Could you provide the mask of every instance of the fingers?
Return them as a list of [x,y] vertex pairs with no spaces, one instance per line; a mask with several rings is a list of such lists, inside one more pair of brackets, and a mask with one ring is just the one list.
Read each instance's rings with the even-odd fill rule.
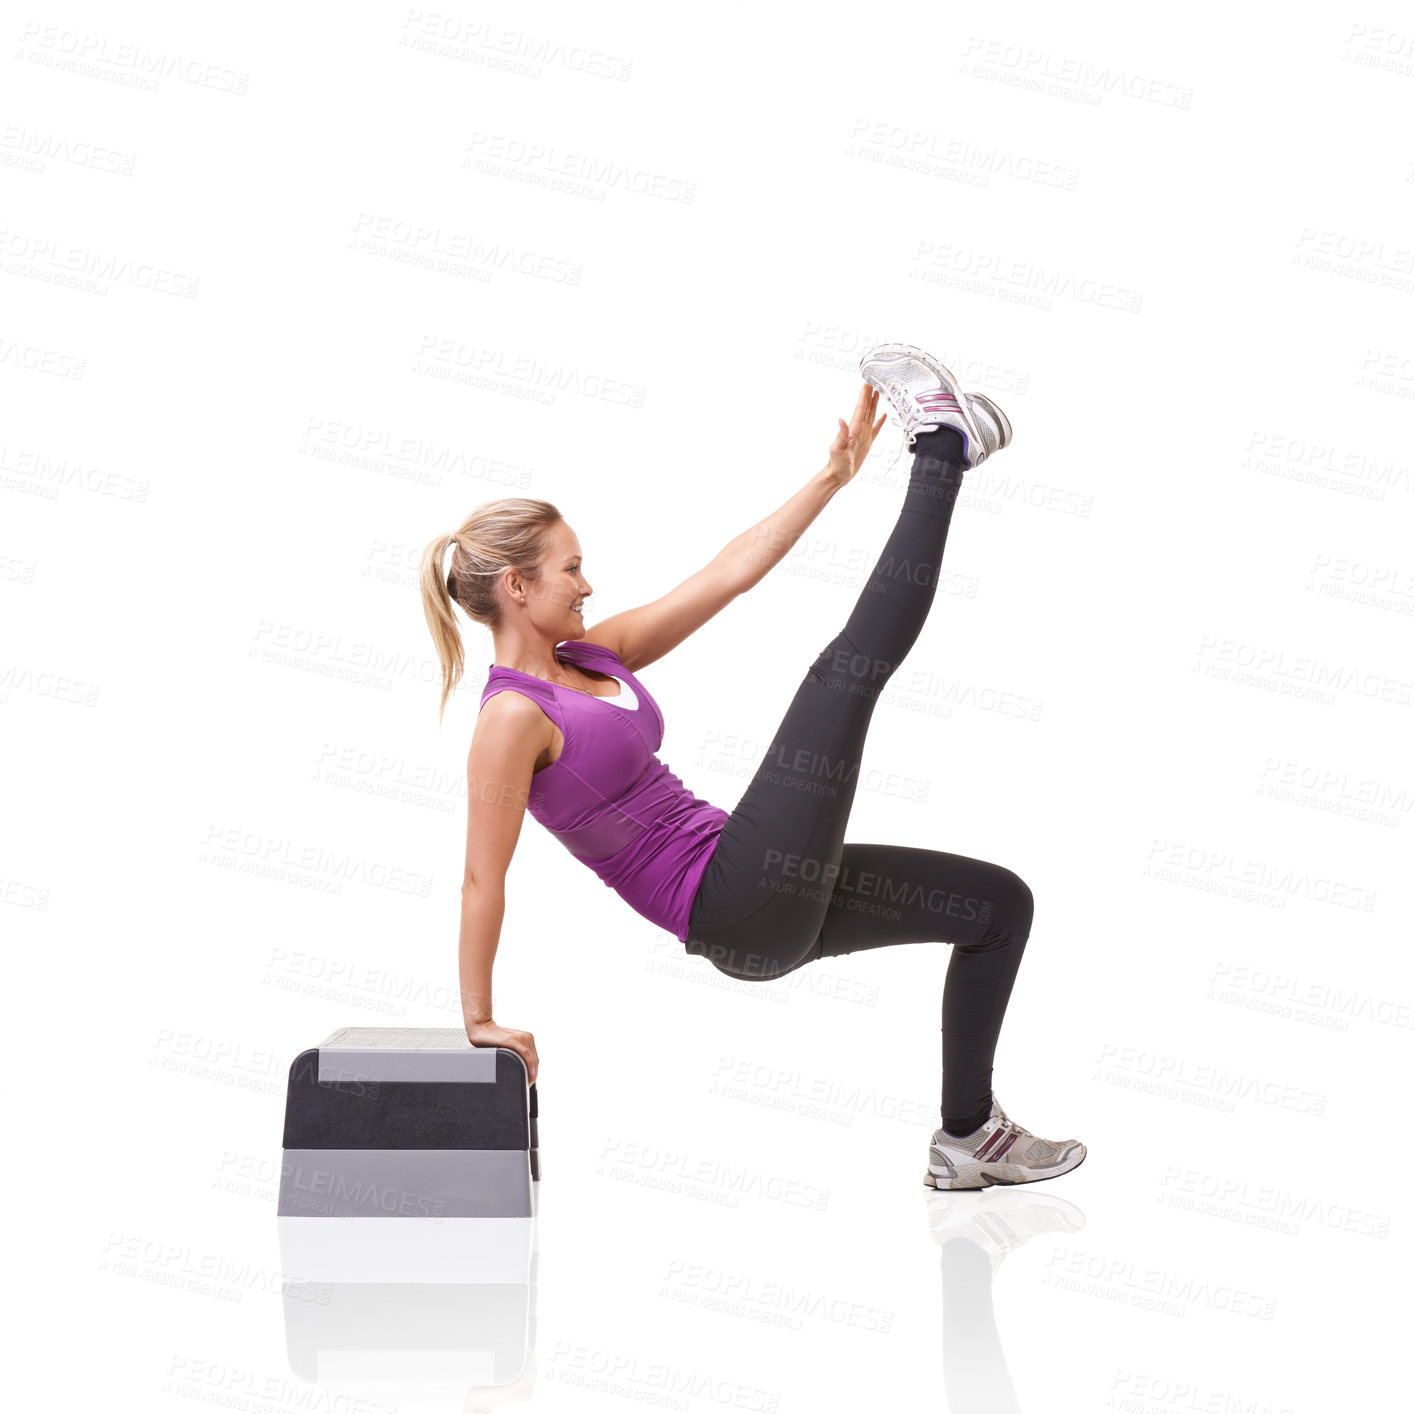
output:
[[861,429],[872,421],[878,402],[879,392],[866,382],[862,387],[852,420],[852,427]]
[[876,423],[873,419],[878,405],[879,391],[866,382],[862,386],[850,422],[838,418],[839,428],[832,450],[842,451],[862,442],[868,445],[887,420],[887,415],[881,415]]

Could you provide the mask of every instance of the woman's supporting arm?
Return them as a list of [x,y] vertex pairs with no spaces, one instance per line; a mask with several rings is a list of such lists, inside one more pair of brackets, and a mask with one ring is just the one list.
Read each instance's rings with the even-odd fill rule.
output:
[[509,691],[490,697],[479,714],[468,758],[468,825],[458,947],[459,975],[464,1026],[472,1045],[504,1046],[516,1051],[526,1063],[529,1081],[534,1083],[539,1065],[532,1033],[501,1027],[493,1018],[492,973],[504,916],[506,876],[522,827],[535,761],[553,741],[556,728],[538,706],[520,693]]
[[788,553],[836,492],[855,475],[886,418],[873,419],[879,394],[865,384],[849,424],[841,420],[825,466],[781,506],[728,543],[708,564],[656,601],[609,617],[586,631],[585,640],[611,648],[632,672],[664,656],[740,594],[753,587]]

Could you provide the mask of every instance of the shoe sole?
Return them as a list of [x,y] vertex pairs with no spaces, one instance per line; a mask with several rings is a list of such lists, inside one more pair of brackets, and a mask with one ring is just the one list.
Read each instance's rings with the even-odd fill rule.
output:
[[1043,1181],[1072,1172],[1083,1164],[1089,1152],[1079,1144],[1080,1156],[1075,1162],[1056,1166],[1050,1171],[1040,1173],[1024,1166],[1003,1164],[995,1165],[964,1165],[951,1177],[935,1174],[930,1167],[925,1173],[924,1182],[926,1186],[939,1190],[977,1190],[992,1186],[1008,1186]]
[[957,401],[961,416],[967,428],[970,446],[982,454],[970,462],[972,466],[979,465],[987,456],[986,443],[967,403],[965,394],[952,374],[935,358],[922,349],[911,345],[897,343],[881,345],[870,351],[861,362],[860,369],[865,381],[877,388],[893,401],[886,389],[879,387],[865,370],[868,365],[890,359],[912,361],[920,364],[936,377]]

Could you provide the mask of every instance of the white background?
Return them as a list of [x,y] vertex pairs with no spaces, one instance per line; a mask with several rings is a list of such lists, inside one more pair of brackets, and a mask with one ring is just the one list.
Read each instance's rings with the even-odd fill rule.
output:
[[[11,957],[12,1260],[32,1263],[33,1342],[22,1365],[52,1402],[80,1382],[138,1408],[492,1408],[511,1393],[546,1409],[907,1407],[1314,1411],[1373,1399],[1395,1367],[1395,1287],[1408,1265],[1404,1091],[1410,1032],[1411,413],[1414,34],[1398,7],[1194,7],[1137,22],[1133,9],[592,6],[248,4],[234,9],[67,3],[10,12],[0,95],[1,696],[7,757],[0,914]],[[286,1067],[340,1024],[451,1026],[468,742],[491,640],[468,629],[469,676],[438,726],[436,664],[414,585],[417,552],[493,495],[528,494],[556,502],[582,539],[595,619],[662,594],[805,482],[856,396],[858,355],[882,339],[922,343],[1011,414],[1016,442],[967,484],[932,619],[876,713],[850,836],[977,854],[1017,869],[1037,895],[1037,921],[1001,1041],[996,1092],[1020,1124],[1090,1145],[1081,1170],[1033,1189],[930,1198],[920,1182],[936,1105],[943,946],[881,951],[808,968],[771,989],[730,982],[637,915],[530,822],[512,868],[497,1017],[538,1037],[544,1162],[531,1346],[508,1391],[469,1356],[369,1356],[312,1391],[290,1368],[274,1203]],[[898,509],[905,467],[890,436],[769,579],[644,675],[669,719],[662,756],[697,792],[730,809],[809,661],[840,626]]]

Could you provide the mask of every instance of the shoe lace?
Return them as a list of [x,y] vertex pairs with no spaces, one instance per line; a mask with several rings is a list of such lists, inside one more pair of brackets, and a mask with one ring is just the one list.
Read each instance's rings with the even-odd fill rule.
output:
[[1017,1124],[1008,1117],[998,1101],[996,1102],[997,1116],[1003,1124],[1007,1126],[1019,1136],[1036,1138],[1031,1131]]
[[906,437],[910,437],[920,422],[919,410],[917,404],[903,384],[895,381],[890,381],[886,386],[885,391],[902,421],[902,428]]
[[[891,381],[886,389],[896,410],[901,416],[904,435],[911,440],[914,433],[923,423],[934,424],[942,413],[963,413],[959,398],[944,388],[929,389],[913,392],[900,382]],[[967,439],[970,447],[973,440],[969,434]]]

